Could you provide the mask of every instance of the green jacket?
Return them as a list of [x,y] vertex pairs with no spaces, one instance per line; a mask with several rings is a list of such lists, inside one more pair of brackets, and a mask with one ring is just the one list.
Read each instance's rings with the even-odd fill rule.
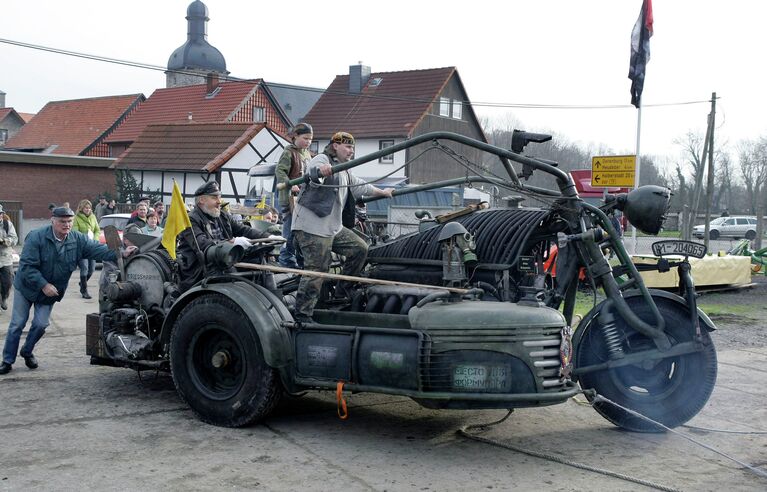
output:
[[[299,149],[290,143],[284,150],[277,164],[275,171],[275,184],[286,183],[290,180],[303,175],[310,160],[311,156],[307,149]],[[279,193],[279,206],[284,209],[289,206],[289,200],[290,190],[286,188]],[[294,157],[294,153],[298,153],[301,162],[296,163]]]
[[93,235],[92,239],[99,241],[100,230],[96,216],[92,213],[87,216],[83,212],[78,212],[75,216],[72,229],[83,234],[87,237],[89,236],[88,231],[92,231]]

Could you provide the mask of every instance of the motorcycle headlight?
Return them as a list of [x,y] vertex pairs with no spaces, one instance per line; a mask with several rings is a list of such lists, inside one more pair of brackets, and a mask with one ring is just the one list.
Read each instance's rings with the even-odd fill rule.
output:
[[669,206],[671,194],[670,190],[661,186],[647,185],[638,188],[627,194],[622,194],[617,196],[616,208],[624,213],[631,224],[644,233],[654,235],[659,233],[665,219]]

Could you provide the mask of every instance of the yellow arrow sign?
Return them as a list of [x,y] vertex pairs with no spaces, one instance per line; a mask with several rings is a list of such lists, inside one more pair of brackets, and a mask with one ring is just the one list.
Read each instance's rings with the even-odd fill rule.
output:
[[622,156],[596,156],[592,158],[592,173],[591,186],[596,187],[633,187],[635,178],[636,160],[636,155],[626,155]]

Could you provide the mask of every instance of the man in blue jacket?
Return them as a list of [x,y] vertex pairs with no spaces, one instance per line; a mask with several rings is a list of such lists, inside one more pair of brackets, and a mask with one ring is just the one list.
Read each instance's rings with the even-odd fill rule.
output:
[[[116,253],[81,233],[72,230],[74,212],[67,207],[53,208],[51,225],[34,230],[26,237],[14,283],[15,291],[12,313],[3,351],[3,358],[0,367],[0,375],[10,372],[15,361],[22,332],[29,318],[30,310],[34,304],[34,314],[31,326],[20,354],[29,369],[36,369],[39,365],[33,353],[34,346],[43,336],[48,325],[53,304],[62,299],[73,271],[77,269],[80,260],[85,259],[116,261]],[[129,256],[137,248],[131,247],[122,252],[123,256]]]

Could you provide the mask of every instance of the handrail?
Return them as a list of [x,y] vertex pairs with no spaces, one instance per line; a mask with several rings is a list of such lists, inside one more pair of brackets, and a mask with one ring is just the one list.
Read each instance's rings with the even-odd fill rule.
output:
[[[509,160],[543,171],[555,177],[562,195],[569,197],[578,196],[574,183],[569,174],[558,168],[536,159],[523,156],[514,152],[479,141],[459,134],[448,132],[430,132],[355,159],[350,161],[333,165],[332,170],[333,174],[349,169],[397,152],[429,141],[442,139],[457,142],[499,156],[513,184],[523,189],[528,189],[537,193],[541,192],[540,188],[532,188],[521,183]],[[285,183],[279,183],[276,189],[281,190],[291,186],[309,182],[311,178],[308,173]]]
[[[392,194],[392,197],[424,191],[467,183],[487,183],[506,188],[514,189],[513,185],[511,185],[498,178],[483,176],[473,175],[421,185],[395,189]],[[551,190],[535,188],[536,193],[542,194],[554,197],[560,197],[561,193]],[[384,196],[366,196],[357,201],[360,203],[366,203],[385,198]]]

